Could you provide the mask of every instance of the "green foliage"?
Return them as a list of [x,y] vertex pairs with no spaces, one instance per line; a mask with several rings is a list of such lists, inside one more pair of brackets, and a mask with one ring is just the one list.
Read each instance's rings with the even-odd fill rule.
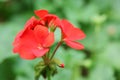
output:
[[[85,49],[81,51],[78,51],[70,48],[64,44],[62,45],[55,56],[55,57],[60,59],[65,64],[65,68],[63,69],[58,69],[58,74],[53,77],[52,76],[52,80],[105,80],[120,80],[120,27],[120,4],[119,6],[120,0],[0,0],[0,80],[33,80],[34,78],[34,66],[38,61],[39,63],[40,59],[36,59],[31,61],[23,60],[19,58],[18,54],[13,54],[12,49],[12,43],[17,33],[23,28],[26,21],[33,15],[34,15],[33,10],[38,9],[47,9],[51,13],[58,15],[60,18],[67,19],[77,27],[81,28],[85,33],[86,34],[86,38],[80,42],[85,45]],[[54,35],[59,35],[59,36],[56,37],[56,44],[59,40],[60,33],[58,28]],[[39,79],[42,80],[42,77]]]

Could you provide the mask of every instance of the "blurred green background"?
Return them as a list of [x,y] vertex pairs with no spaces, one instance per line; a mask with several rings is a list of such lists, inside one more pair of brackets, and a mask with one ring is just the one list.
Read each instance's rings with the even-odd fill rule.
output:
[[[62,45],[55,56],[65,63],[65,68],[63,69],[59,69],[58,67],[58,74],[53,77],[52,80],[120,80],[120,0],[0,0],[0,80],[34,80],[34,69],[33,69],[35,64],[41,60],[37,59],[33,60],[30,61],[21,59],[18,54],[13,54],[12,49],[12,43],[17,33],[23,28],[25,23],[30,17],[34,15],[34,10],[41,9],[46,9],[50,11],[48,12],[58,15],[62,20],[63,18],[67,19],[76,26],[80,28],[85,32],[86,36],[86,38],[80,42],[85,45],[85,49],[81,51],[75,50],[68,47],[64,44]],[[59,29],[57,32],[56,30],[56,35],[60,34]],[[58,40],[59,36],[58,37],[57,35],[56,40]],[[42,77],[39,79],[42,80]]]

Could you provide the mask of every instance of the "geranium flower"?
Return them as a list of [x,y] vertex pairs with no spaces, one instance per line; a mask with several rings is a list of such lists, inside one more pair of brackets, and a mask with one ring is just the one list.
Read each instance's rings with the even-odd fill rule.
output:
[[80,40],[84,38],[85,38],[85,33],[84,35],[83,31],[78,28],[75,28],[71,23],[66,20],[63,20],[61,21],[62,25],[61,27],[62,31],[62,40],[69,46],[75,49],[82,49],[85,47],[83,45],[78,42],[76,42],[76,40]]
[[21,58],[26,59],[32,59],[43,56],[44,55],[49,51],[49,47],[53,44],[54,40],[54,36],[53,32],[49,32],[48,28],[45,26],[41,25],[41,24],[38,20],[33,17],[29,20],[28,20],[26,24],[25,25],[24,29],[18,33],[13,43],[13,44],[14,47],[13,52],[18,53],[19,53]]

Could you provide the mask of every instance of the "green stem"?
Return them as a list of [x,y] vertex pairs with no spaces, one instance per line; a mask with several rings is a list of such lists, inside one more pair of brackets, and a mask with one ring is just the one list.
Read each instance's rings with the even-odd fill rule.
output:
[[49,58],[47,53],[46,55],[45,55],[42,57],[45,64],[47,65],[49,62]]
[[51,77],[49,72],[48,75],[48,80],[51,80]]
[[47,54],[48,59],[50,55],[50,54],[50,48]]
[[42,57],[42,58],[45,63],[45,56]]
[[48,80],[51,80],[51,72],[49,66],[47,69],[47,76]]
[[60,41],[57,45],[50,59],[51,61],[54,56],[57,50],[62,43],[62,41]]

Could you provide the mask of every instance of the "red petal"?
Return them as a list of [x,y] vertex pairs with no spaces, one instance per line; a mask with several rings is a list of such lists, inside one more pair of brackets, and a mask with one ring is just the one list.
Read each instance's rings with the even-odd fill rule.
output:
[[37,16],[41,18],[48,14],[48,11],[46,10],[36,10],[34,11]]
[[69,39],[72,40],[80,40],[85,38],[85,35],[83,31],[78,28],[73,28],[73,29],[69,35],[68,36]]
[[15,38],[13,44],[14,48],[13,49],[14,54],[15,53],[19,51],[20,43],[20,37],[23,32],[23,30],[19,32]]
[[33,49],[32,51],[36,57],[41,57],[46,54],[49,50],[49,48],[45,48],[41,49],[37,48],[39,49]]
[[48,32],[48,28],[44,26],[38,25],[37,25],[34,30],[35,37],[38,42],[42,44],[44,40],[48,35],[49,33]]
[[72,48],[80,50],[85,48],[84,47],[81,43],[80,45],[80,43],[68,40],[65,40],[65,43]]
[[70,40],[79,40],[85,38],[85,33],[84,35],[83,31],[78,28],[75,28],[71,23],[66,20],[62,20],[62,22],[63,26],[61,27],[63,32],[63,38],[66,38]]
[[43,44],[44,47],[50,47],[54,42],[54,33],[53,32],[49,33],[49,34],[44,41]]
[[[25,29],[19,32],[16,37],[13,43],[14,48],[13,51],[14,53],[15,51],[15,53],[19,51],[19,48],[21,44],[21,41],[24,42],[26,41],[27,42],[26,40],[29,40],[30,37],[32,41],[33,39],[33,35],[34,37],[33,33],[29,28],[33,26],[33,22],[34,24],[37,20],[33,17],[31,18],[27,21],[25,25]],[[32,35],[31,36],[31,34],[32,34]],[[22,37],[22,38],[21,39],[21,37]]]
[[32,51],[30,50],[32,49],[26,46],[23,47],[19,49],[22,49],[19,51],[20,57],[27,60],[31,60],[35,58],[36,58],[36,57]]
[[73,29],[73,25],[69,22],[66,20],[62,20],[62,24],[61,28],[63,33],[66,35],[72,34],[71,33]]
[[[14,53],[19,52],[20,47],[24,45],[28,45],[29,43],[36,44],[34,37],[33,39],[34,36],[32,31],[27,29],[26,29],[25,33],[24,30],[20,31],[17,35],[13,43],[14,49],[13,47],[13,51]],[[24,31],[24,35],[23,33]],[[21,35],[22,35],[22,36],[21,37]]]
[[25,34],[19,37],[19,35],[16,37],[18,37],[13,45],[14,45],[14,52],[16,52],[20,54],[21,58],[26,59],[34,59],[35,57],[32,51],[31,50],[36,47],[37,47],[38,43],[36,41],[34,37],[34,34],[32,30],[27,29],[24,33]]
[[19,38],[21,38],[21,44],[31,45],[34,46],[32,45],[37,45],[37,42],[36,42],[33,30],[29,30],[27,29],[24,34],[25,35],[23,35]]
[[25,27],[25,28],[30,26],[31,24],[32,26],[35,22],[39,21],[33,16],[26,22]]
[[42,21],[43,19],[44,23],[48,25],[49,26],[59,26],[60,24],[60,20],[57,16],[52,14],[49,14],[47,15],[41,19]]

